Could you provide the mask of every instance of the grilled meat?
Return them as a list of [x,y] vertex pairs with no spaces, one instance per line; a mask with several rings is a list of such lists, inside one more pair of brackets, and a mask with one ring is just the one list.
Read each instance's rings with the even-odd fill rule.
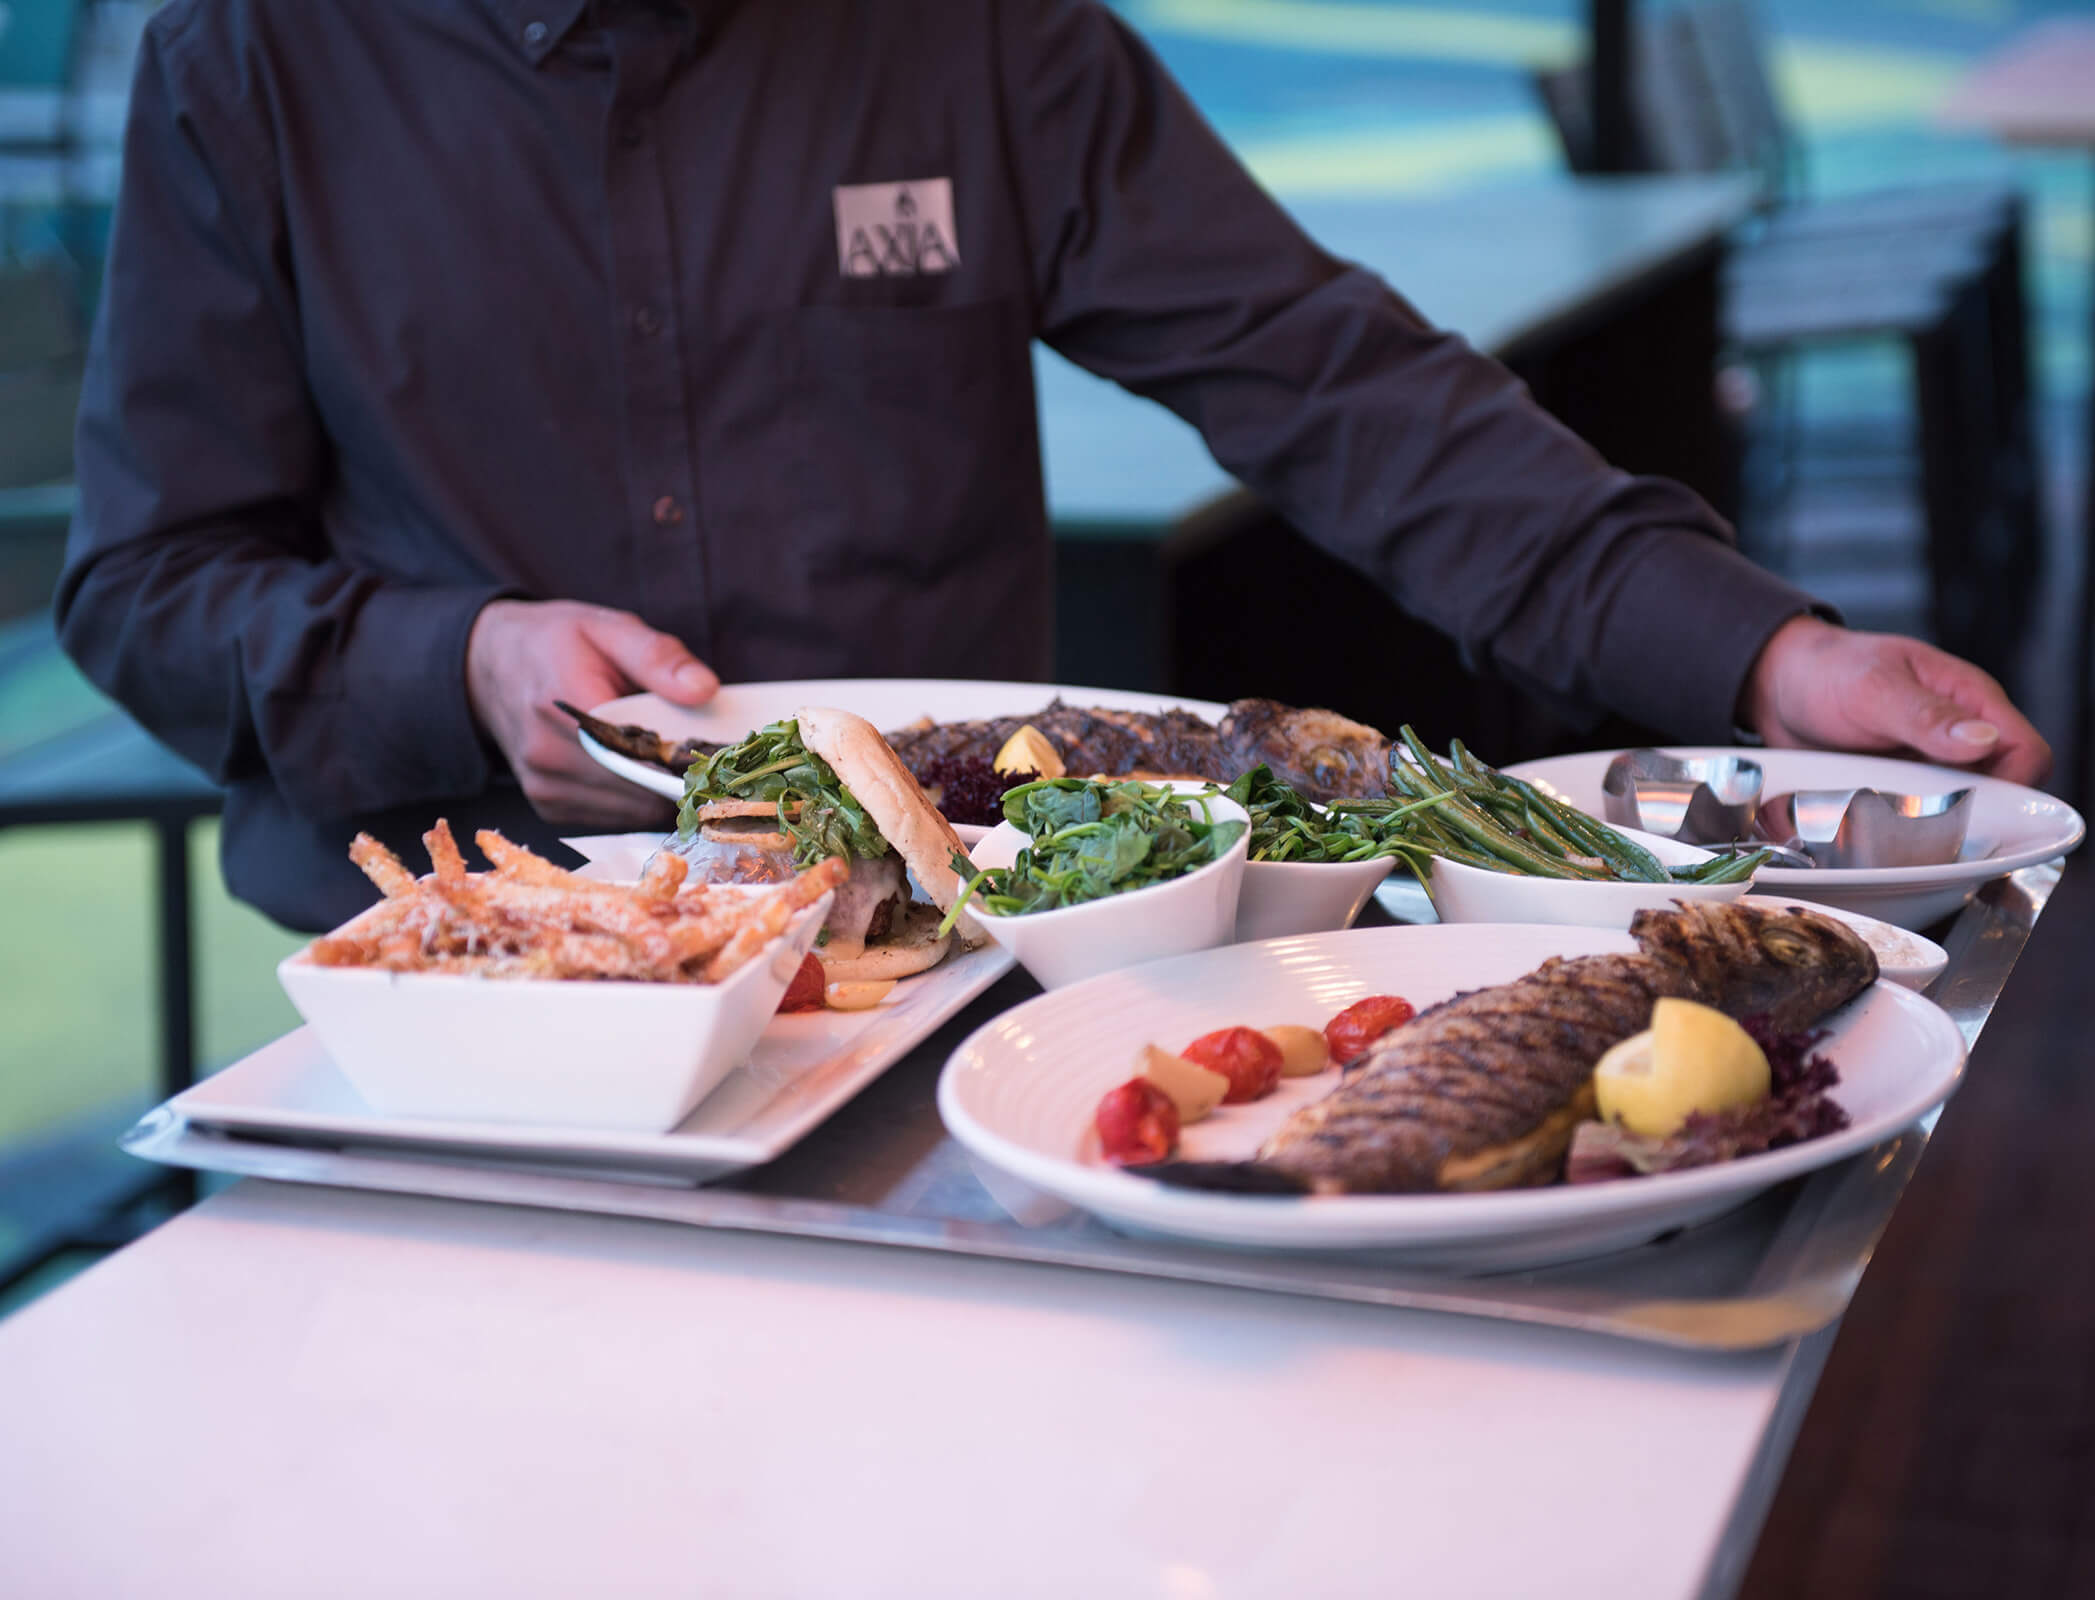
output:
[[1208,777],[1219,762],[1216,728],[1191,712],[1176,708],[1160,713],[1076,707],[1057,699],[1035,712],[969,722],[937,723],[926,718],[885,736],[913,771],[939,758],[993,758],[1018,727],[1031,723],[1053,745],[1072,774]]
[[637,725],[615,724],[556,699],[554,704],[600,744],[618,754],[680,774],[693,762],[722,748],[720,744],[692,739],[673,740],[654,730]]
[[[1070,772],[1090,775],[1198,778],[1226,784],[1261,761],[1307,797],[1317,801],[1380,795],[1389,742],[1375,730],[1324,710],[1291,708],[1268,699],[1235,701],[1218,726],[1178,707],[1156,713],[1070,706],[1058,699],[1036,712],[968,722],[937,723],[927,718],[884,735],[920,782],[933,762],[946,758],[991,760],[1019,727],[1031,723],[1053,744]],[[721,746],[697,740],[674,741],[648,728],[610,723],[559,701],[555,703],[601,744],[624,755],[677,772]]]
[[1873,983],[1878,969],[1868,947],[1846,926],[1816,913],[1703,902],[1637,916],[1631,927],[1642,953],[1552,960],[1520,979],[1444,1001],[1384,1038],[1328,1097],[1295,1113],[1266,1143],[1254,1164],[1163,1164],[1147,1171],[1179,1185],[1270,1193],[1285,1183],[1314,1193],[1377,1193],[1493,1189],[1553,1182],[1577,1124],[1593,1115],[1593,1066],[1609,1047],[1648,1026],[1654,1001],[1667,996],[1700,1000],[1737,1017],[1763,1014],[1782,1032],[1811,1025]]
[[1708,995],[1708,1003],[1734,1017],[1764,1015],[1775,1033],[1802,1031],[1878,979],[1876,956],[1866,941],[1845,923],[1795,905],[1781,910],[1705,901],[1680,903],[1678,911],[1643,911],[1634,915],[1629,930],[1646,954],[1688,973]]
[[1703,992],[1684,971],[1639,956],[1617,955],[1555,960],[1511,983],[1467,994],[1430,1010],[1386,1038],[1328,1097],[1297,1112],[1260,1150],[1259,1162],[1297,1177],[1314,1191],[1368,1193],[1519,1186],[1553,1179],[1577,1122],[1592,1114],[1592,1068],[1608,1047],[1647,1026],[1654,1002],[1661,997],[1701,998]]
[[1384,793],[1389,741],[1376,730],[1324,709],[1294,708],[1265,698],[1234,701],[1215,732],[1223,757],[1220,771],[1198,774],[1226,784],[1261,762],[1310,800],[1324,802],[1340,798],[1376,797]]

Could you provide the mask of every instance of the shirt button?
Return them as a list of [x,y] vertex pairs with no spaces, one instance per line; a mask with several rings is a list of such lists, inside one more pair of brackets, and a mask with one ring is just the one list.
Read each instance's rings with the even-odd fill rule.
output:
[[522,38],[527,45],[535,47],[544,43],[549,36],[549,29],[543,21],[532,20],[523,27]]
[[648,126],[645,118],[636,116],[625,121],[619,131],[619,141],[624,147],[631,148],[639,146],[647,136]]
[[679,502],[675,497],[666,495],[659,498],[652,507],[653,519],[657,525],[668,526],[681,522],[684,512]]
[[661,319],[653,306],[640,306],[633,314],[633,325],[638,332],[647,336],[654,336],[661,329]]

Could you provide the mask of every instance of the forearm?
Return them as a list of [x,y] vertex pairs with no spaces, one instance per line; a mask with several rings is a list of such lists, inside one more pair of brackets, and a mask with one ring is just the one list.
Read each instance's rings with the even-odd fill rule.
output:
[[1782,621],[1814,606],[1811,598],[1735,554],[1726,525],[1681,485],[1619,473],[1535,404],[1514,376],[1455,337],[1433,329],[1371,276],[1352,269],[1313,285],[1268,317],[1251,320],[1198,358],[1199,375],[1148,372],[1141,382],[1201,428],[1219,460],[1308,534],[1382,585],[1406,610],[1453,636],[1471,663],[1573,712],[1604,708],[1679,737],[1726,738],[1751,661]]
[[220,526],[99,545],[80,530],[56,600],[62,643],[85,673],[155,734],[222,783],[266,775],[302,815],[336,816],[406,804],[426,797],[473,792],[487,783],[490,768],[467,700],[463,661],[471,624],[493,588],[411,588],[387,584],[332,559],[308,560],[284,553],[265,539]]

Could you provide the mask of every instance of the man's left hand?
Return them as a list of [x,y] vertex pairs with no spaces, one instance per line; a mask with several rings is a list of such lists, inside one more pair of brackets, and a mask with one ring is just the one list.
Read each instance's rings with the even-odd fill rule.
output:
[[1901,636],[1855,632],[1802,615],[1779,627],[1754,664],[1740,702],[1741,721],[1774,747],[1806,747],[1909,754],[1946,765],[1975,768],[1995,777],[2026,784],[2041,783],[2053,765],[2049,746],[1995,680],[1975,666],[1923,642]]

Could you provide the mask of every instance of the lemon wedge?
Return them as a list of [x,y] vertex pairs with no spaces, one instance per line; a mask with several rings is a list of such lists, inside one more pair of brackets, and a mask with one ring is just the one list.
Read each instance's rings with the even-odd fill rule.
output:
[[1044,779],[1060,778],[1066,774],[1065,763],[1049,740],[1031,724],[1023,724],[1006,740],[993,759],[993,769],[999,773],[1034,772]]
[[1755,1103],[1770,1093],[1770,1070],[1764,1053],[1738,1023],[1717,1010],[1689,1001],[1665,997],[1655,1004],[1651,1028],[1613,1046],[1596,1065],[1594,1083],[1600,1115],[1637,1135],[1662,1139],[1676,1132],[1692,1112],[1712,1113]]

